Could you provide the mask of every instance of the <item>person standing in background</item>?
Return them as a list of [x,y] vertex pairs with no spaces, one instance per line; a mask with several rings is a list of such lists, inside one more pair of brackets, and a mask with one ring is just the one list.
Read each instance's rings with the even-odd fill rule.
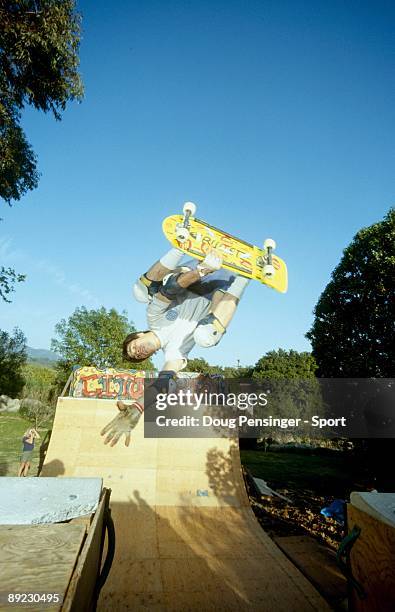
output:
[[22,438],[23,446],[20,465],[18,472],[18,477],[26,477],[30,468],[32,455],[34,450],[35,438],[40,439],[38,432],[33,428],[29,428],[25,433]]

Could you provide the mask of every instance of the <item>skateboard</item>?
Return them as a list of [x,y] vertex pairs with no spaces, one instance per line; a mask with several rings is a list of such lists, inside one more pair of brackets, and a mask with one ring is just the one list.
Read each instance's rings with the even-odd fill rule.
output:
[[275,241],[269,238],[264,241],[262,249],[210,225],[194,216],[196,212],[196,205],[191,202],[185,202],[183,209],[183,215],[172,215],[164,219],[162,226],[165,235],[172,245],[187,254],[202,261],[208,252],[214,249],[223,257],[222,267],[232,271],[247,278],[254,279],[282,293],[287,292],[288,279],[286,262],[272,252],[276,247]]

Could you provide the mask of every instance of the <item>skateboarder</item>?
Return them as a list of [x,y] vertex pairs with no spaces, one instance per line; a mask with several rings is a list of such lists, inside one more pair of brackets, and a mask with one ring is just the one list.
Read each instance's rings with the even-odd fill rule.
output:
[[[160,376],[164,377],[173,375],[186,367],[188,354],[196,344],[202,347],[215,346],[221,340],[234,314],[249,280],[221,268],[221,259],[217,252],[211,251],[200,264],[195,260],[188,261],[188,266],[180,266],[185,253],[173,248],[151,267],[133,286],[134,297],[139,301],[147,304],[147,319],[150,330],[129,334],[123,343],[124,358],[134,363],[138,363],[148,358],[161,348],[164,354],[164,362]],[[125,445],[129,446],[131,431],[136,425],[141,415],[141,409],[137,404],[129,406],[119,400],[117,405],[120,412],[117,417],[102,430],[101,435],[107,434],[105,442],[113,446],[124,433]]]
[[189,261],[185,267],[180,265],[185,253],[173,248],[157,262],[134,284],[133,292],[136,299],[147,304],[148,331],[131,333],[124,341],[124,357],[135,364],[149,357],[161,348],[164,354],[164,364],[162,370],[178,372],[186,367],[188,355],[194,346],[208,347],[215,346],[222,338],[235,312],[240,299],[249,280],[221,268],[222,259],[217,252],[211,251],[200,264],[195,260]]

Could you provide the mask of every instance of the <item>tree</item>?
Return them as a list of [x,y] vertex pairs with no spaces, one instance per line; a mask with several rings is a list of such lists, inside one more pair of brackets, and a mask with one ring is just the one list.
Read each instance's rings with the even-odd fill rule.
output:
[[221,375],[225,378],[240,378],[244,376],[247,376],[246,372],[246,368],[240,367],[213,365],[209,364],[205,359],[201,357],[189,359],[188,358],[187,371],[192,372],[196,372],[206,374],[217,374]]
[[26,346],[26,339],[21,329],[15,328],[12,335],[0,330],[0,393],[12,397],[16,397],[22,390],[25,383],[22,372],[22,368],[26,362],[27,357]]
[[49,403],[53,399],[51,396],[51,389],[55,381],[56,373],[54,369],[33,363],[28,363],[23,368],[23,375],[25,383],[23,391],[23,397],[38,400],[45,404]]
[[0,98],[0,195],[10,206],[12,199],[19,200],[27,191],[32,190],[38,186],[39,174],[37,170],[37,159],[19,124],[20,118],[20,114],[13,109],[8,110],[8,104]]
[[9,268],[7,269],[2,266],[0,268],[0,297],[6,302],[10,303],[11,301],[7,296],[15,290],[15,283],[25,281],[25,275],[17,274],[13,269]]
[[46,422],[53,419],[55,411],[55,407],[47,404],[37,399],[26,398],[22,400],[21,405],[19,412],[21,416],[29,421],[34,425],[36,430]]
[[21,0],[17,3],[13,0],[0,0],[0,196],[9,204],[14,200],[19,200],[23,194],[37,186],[38,182],[37,159],[25,136],[20,124],[21,111],[27,104],[45,112],[52,112],[55,118],[59,120],[67,102],[74,99],[81,100],[83,93],[82,83],[78,72],[78,54],[80,38],[80,15],[76,13],[74,0]]
[[[57,362],[55,368],[58,373],[58,384],[65,383],[74,365],[83,366],[94,366],[98,368],[110,367],[130,369],[131,365],[129,361],[124,361],[122,353],[122,346],[124,338],[131,332],[136,331],[132,323],[128,321],[126,313],[119,313],[114,309],[107,310],[103,307],[96,310],[89,310],[83,306],[76,309],[68,320],[62,319],[55,327],[55,331],[59,339],[51,340],[51,348],[60,355],[61,359]],[[138,365],[138,369],[153,369],[152,361],[148,359]]]
[[[268,396],[268,408],[272,416],[287,418],[300,418],[308,421],[312,415],[321,415],[323,408],[320,387],[315,375],[317,367],[314,357],[308,352],[299,352],[295,350],[280,350],[268,352],[258,360],[250,373],[251,377],[259,381],[265,381],[265,386],[271,392]],[[284,433],[288,436],[288,432],[280,432],[275,430],[270,433],[270,437],[276,437]],[[301,428],[295,433],[309,435],[308,428]]]
[[187,368],[188,372],[195,372],[204,374],[219,373],[220,367],[210,365],[205,359],[201,357],[189,359],[188,360]]
[[[37,187],[39,178],[36,155],[28,141],[20,124],[22,110],[28,105],[44,112],[51,112],[58,121],[69,100],[82,100],[83,88],[78,71],[79,60],[78,55],[80,36],[80,15],[75,12],[75,0],[0,0],[0,197],[9,205],[15,200],[19,200],[25,193]],[[11,269],[0,267],[0,298],[10,303],[9,295],[14,289],[15,283],[23,281],[25,277]]]
[[312,327],[306,335],[312,343],[313,354],[318,364],[320,376],[331,377],[395,377],[395,332],[394,323],[395,287],[395,208],[392,208],[382,221],[360,230],[346,249],[340,262],[333,272],[331,280],[320,297],[314,311],[315,317]]
[[292,349],[288,351],[280,349],[277,351],[270,351],[260,358],[252,369],[251,376],[255,378],[268,379],[305,379],[314,378],[317,365],[313,356],[308,352],[299,352]]

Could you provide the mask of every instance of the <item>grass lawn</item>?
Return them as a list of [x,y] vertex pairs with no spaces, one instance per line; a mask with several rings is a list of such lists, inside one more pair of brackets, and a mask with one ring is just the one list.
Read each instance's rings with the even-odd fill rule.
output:
[[[22,443],[21,439],[26,430],[33,425],[29,422],[16,414],[3,414],[0,415],[0,476],[17,476],[22,448]],[[38,430],[42,440],[36,441],[33,457],[29,474],[31,476],[36,476],[39,463],[40,455],[39,451],[40,445],[48,430],[48,426],[44,426]]]
[[291,452],[266,452],[250,450],[241,450],[242,463],[247,466],[254,476],[266,480],[271,487],[276,488],[297,490],[304,489],[325,496],[339,497],[344,498],[354,479],[354,469],[352,463],[343,452],[334,452],[327,454],[314,454]]

